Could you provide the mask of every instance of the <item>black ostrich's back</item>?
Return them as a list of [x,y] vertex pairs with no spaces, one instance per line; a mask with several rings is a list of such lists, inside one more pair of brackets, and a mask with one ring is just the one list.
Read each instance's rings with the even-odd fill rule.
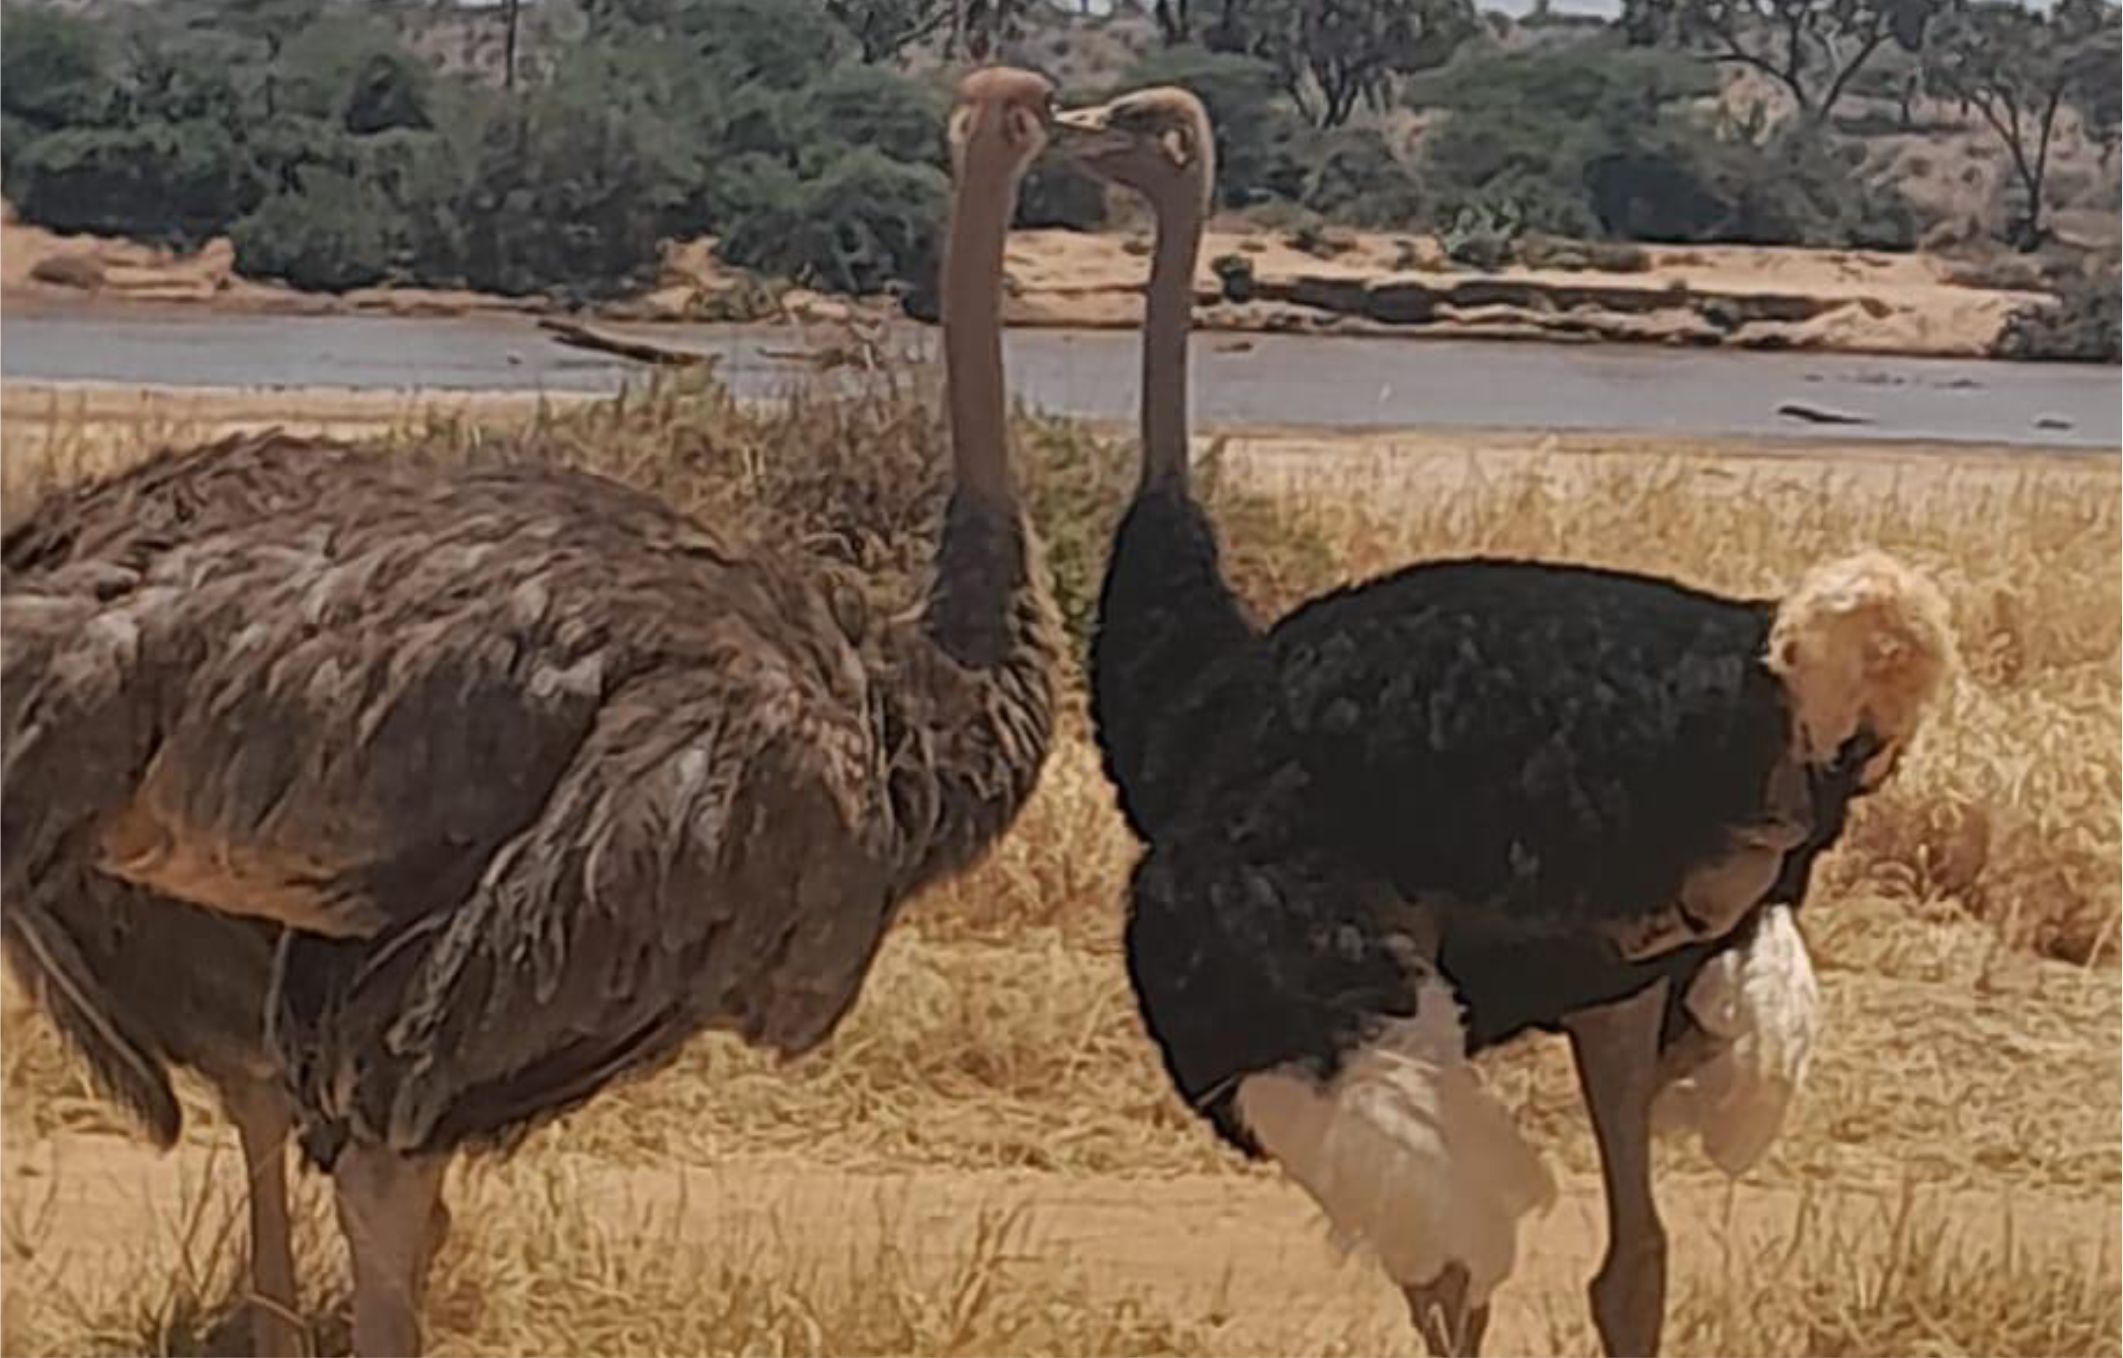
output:
[[1675,901],[1688,869],[1721,853],[1730,832],[1761,818],[1772,777],[1790,756],[1791,738],[1783,690],[1760,662],[1772,615],[1769,606],[1720,598],[1652,578],[1591,569],[1498,561],[1430,563],[1309,603],[1270,632],[1289,755],[1315,776],[1325,830],[1408,899],[1440,899],[1542,934],[1662,909]]

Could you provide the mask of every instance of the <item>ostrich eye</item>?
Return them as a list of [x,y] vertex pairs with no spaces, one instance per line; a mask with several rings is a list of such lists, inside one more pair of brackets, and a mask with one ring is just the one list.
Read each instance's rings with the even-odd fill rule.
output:
[[1838,751],[1833,768],[1838,776],[1847,776],[1862,769],[1884,748],[1885,742],[1866,724],[1846,740]]

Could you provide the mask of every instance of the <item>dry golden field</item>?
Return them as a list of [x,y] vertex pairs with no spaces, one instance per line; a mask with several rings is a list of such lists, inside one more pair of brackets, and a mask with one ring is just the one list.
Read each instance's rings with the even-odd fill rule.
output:
[[[1269,431],[1207,447],[1208,483],[1243,587],[1265,613],[1339,579],[1423,556],[1505,552],[1650,569],[1727,591],[1774,592],[1817,556],[1875,543],[1931,570],[1952,598],[1965,660],[1954,694],[1890,789],[1862,808],[1804,912],[1830,1008],[1827,1037],[1791,1123],[1764,1165],[1733,1188],[1688,1144],[1662,1151],[1662,1197],[1675,1239],[1671,1350],[1707,1354],[2114,1354],[2123,1342],[2117,1218],[2123,1191],[2123,1017],[2116,965],[2123,782],[2123,540],[2115,460],[1929,449],[1659,443],[1614,436],[1404,434],[1356,439]],[[1078,720],[1058,745],[1034,805],[983,869],[911,905],[854,1015],[826,1049],[783,1067],[719,1037],[699,1040],[676,1069],[616,1090],[506,1163],[461,1168],[450,1183],[458,1223],[429,1304],[437,1347],[448,1353],[1401,1354],[1418,1351],[1395,1294],[1362,1260],[1340,1261],[1299,1191],[1225,1153],[1171,1098],[1134,1017],[1118,953],[1119,884],[1133,851]],[[624,404],[485,401],[438,411],[381,398],[6,391],[4,471],[8,518],[26,511],[42,485],[234,425],[288,422],[460,455],[563,456],[642,481],[707,515],[806,541],[903,589],[922,558],[933,442],[919,382],[900,380],[851,402],[812,394],[774,412],[739,409],[708,386],[671,386]],[[240,1249],[233,1139],[198,1099],[185,1146],[164,1158],[136,1143],[35,1013],[12,1001],[5,1019],[4,1349],[8,1354],[230,1352],[226,1316]],[[1582,1291],[1603,1242],[1591,1146],[1560,1045],[1540,1040],[1486,1061],[1491,1078],[1564,1173],[1560,1205],[1530,1228],[1520,1272],[1499,1297],[1492,1352],[1594,1352]],[[1127,462],[1124,440],[1028,418],[1023,447],[1064,610],[1082,623]],[[315,1316],[329,1352],[339,1266],[319,1184],[305,1179]]]

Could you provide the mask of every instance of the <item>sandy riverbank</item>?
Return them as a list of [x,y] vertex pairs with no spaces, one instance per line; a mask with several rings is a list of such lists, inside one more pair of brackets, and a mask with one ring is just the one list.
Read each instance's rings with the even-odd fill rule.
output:
[[[2036,473],[2084,473],[2112,486],[2113,464],[2090,461],[2083,449],[1915,440],[1860,442],[1832,438],[1719,437],[1642,431],[1438,428],[1355,431],[1260,425],[1200,435],[1199,445],[1221,444],[1226,465],[1284,488],[1350,478],[1433,491],[1475,476],[1519,475],[1538,465],[1546,478],[1597,470],[1616,458],[1678,468],[1709,483],[1744,477],[1810,481],[1830,472],[1842,483],[1862,482],[1877,488],[1910,478],[2005,484]],[[499,425],[522,424],[551,411],[607,398],[587,393],[372,391],[331,388],[253,389],[8,381],[0,385],[0,444],[6,455],[43,457],[63,445],[94,465],[108,449],[134,456],[143,445],[200,441],[235,432],[279,427],[310,434],[363,440],[439,418],[466,418]]]
[[[1628,268],[1511,267],[1487,273],[1452,267],[1427,236],[1330,231],[1302,247],[1286,234],[1234,229],[1211,231],[1197,276],[1198,322],[1202,329],[1610,342],[1966,357],[1988,355],[2013,312],[2044,302],[2044,294],[1963,286],[1946,260],[1926,255],[1743,247],[1654,247],[1602,257]],[[0,247],[5,305],[174,303],[251,313],[437,315],[546,309],[540,300],[389,286],[328,296],[242,278],[225,239],[189,255],[99,236],[61,236],[17,222],[9,213]],[[1142,235],[1043,230],[1016,233],[1009,248],[1007,317],[1011,324],[1095,329],[1132,327],[1139,321],[1147,241]],[[725,319],[762,304],[756,296],[739,307],[735,294],[750,285],[718,266],[709,241],[672,246],[654,289],[598,309],[607,318],[643,321]],[[841,320],[873,306],[791,289],[765,305],[791,320]],[[1216,265],[1237,259],[1252,271],[1249,300],[1228,301]]]

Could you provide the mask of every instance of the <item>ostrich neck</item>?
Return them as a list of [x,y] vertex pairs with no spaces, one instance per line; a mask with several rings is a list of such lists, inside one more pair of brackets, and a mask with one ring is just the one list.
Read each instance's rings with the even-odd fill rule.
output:
[[1257,630],[1223,577],[1214,526],[1188,490],[1187,368],[1193,277],[1206,211],[1205,177],[1151,199],[1158,233],[1143,323],[1142,480],[1116,534],[1102,590],[1091,650],[1092,712],[1102,753],[1130,826],[1147,839],[1182,805],[1201,752],[1216,741],[1229,711],[1202,687],[1213,665],[1255,643]]
[[948,415],[955,481],[943,526],[927,614],[927,631],[933,642],[959,665],[987,671],[1020,656],[1026,640],[1019,625],[1021,596],[1042,587],[1029,570],[1027,528],[1020,516],[1008,453],[1000,317],[1004,245],[1018,190],[1014,174],[972,167],[961,171],[945,248],[942,303]]
[[1000,317],[1003,247],[1016,196],[1014,176],[974,169],[961,176],[946,247],[942,302],[947,398],[956,482],[945,512],[922,634],[895,664],[907,682],[888,696],[884,747],[892,751],[889,776],[899,835],[895,897],[973,863],[1009,827],[1032,789],[1051,740],[1054,716],[1053,682],[1062,643],[1029,524],[1020,511],[1007,451]]
[[1156,219],[1156,244],[1148,283],[1142,348],[1141,423],[1143,446],[1140,491],[1165,490],[1186,493],[1189,456],[1188,381],[1193,279],[1200,251],[1206,211],[1200,184],[1191,181],[1152,200]]
[[1006,426],[1000,312],[1005,241],[1017,194],[1013,176],[969,170],[964,174],[952,207],[944,256],[941,309],[946,367],[947,400],[956,492],[960,498],[1005,514],[1015,506],[1006,450]]

